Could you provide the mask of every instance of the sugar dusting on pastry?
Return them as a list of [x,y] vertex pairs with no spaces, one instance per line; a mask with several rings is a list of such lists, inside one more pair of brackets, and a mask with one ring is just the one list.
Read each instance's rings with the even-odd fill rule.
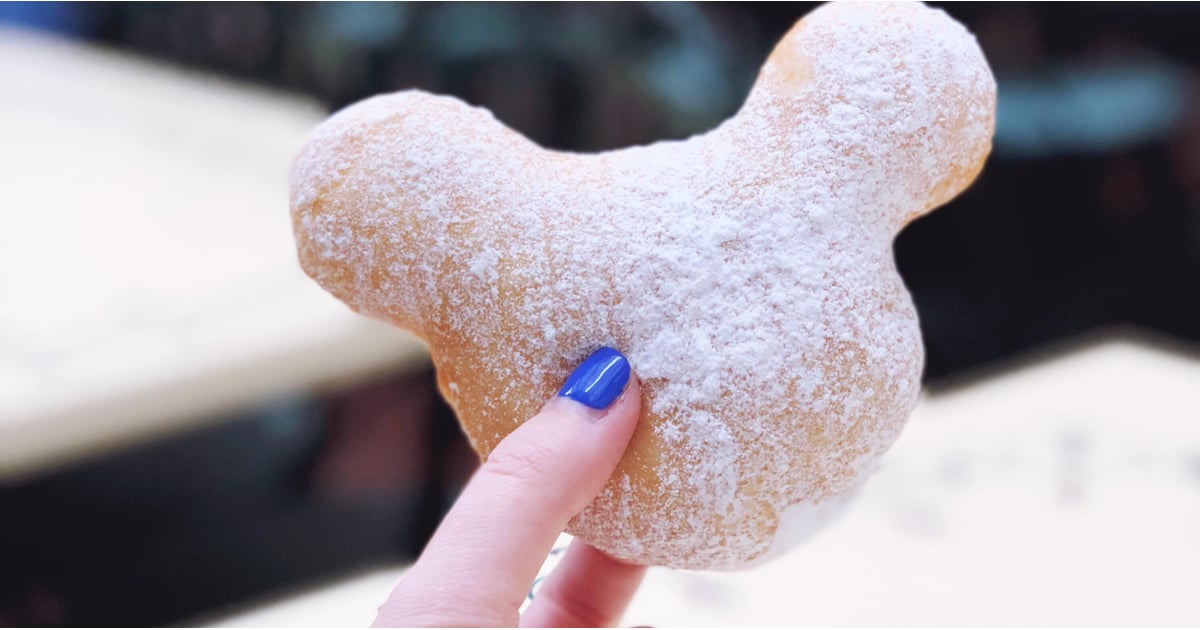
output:
[[623,350],[643,383],[643,416],[628,452],[602,494],[570,524],[570,532],[627,561],[687,568],[726,569],[744,566],[772,546],[781,514],[793,523],[807,520],[855,488],[894,440],[916,401],[923,356],[915,311],[894,266],[890,241],[908,220],[944,202],[971,182],[991,147],[995,84],[973,36],[943,13],[917,4],[833,4],[817,9],[794,27],[772,54],[740,113],[710,132],[693,138],[590,155],[545,151],[496,122],[486,110],[415,91],[376,97],[341,111],[320,127],[293,167],[291,200],[301,262],[310,275],[354,309],[411,329],[429,340],[442,388],[477,450],[485,455],[521,421],[533,415],[579,361],[602,344]]

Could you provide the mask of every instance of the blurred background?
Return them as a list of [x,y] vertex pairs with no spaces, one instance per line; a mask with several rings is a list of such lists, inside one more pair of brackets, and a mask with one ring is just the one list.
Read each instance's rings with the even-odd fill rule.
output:
[[[285,186],[288,162],[313,126],[331,111],[372,94],[410,88],[446,93],[489,108],[500,120],[547,147],[593,152],[709,130],[737,110],[774,42],[813,4],[701,4],[17,3],[0,4],[0,328],[0,625],[152,625],[206,622],[277,597],[412,559],[477,462],[436,390],[424,348],[406,334],[360,320],[300,274],[291,245]],[[1048,389],[1126,402],[1123,430],[1153,432],[1169,451],[1149,447],[1110,465],[1175,505],[1181,558],[1200,557],[1200,149],[1200,4],[967,4],[942,7],[977,35],[1000,85],[995,150],[980,180],[957,200],[908,227],[895,244],[897,263],[918,307],[928,355],[925,377],[931,403],[1116,338],[1128,352],[1091,351],[1069,371],[1079,386]],[[1094,476],[1103,422],[1073,415],[1069,430],[1049,436],[1058,506],[1074,501]],[[1021,417],[990,407],[1030,444],[1041,436],[1036,404]],[[1164,382],[1159,408],[1179,422],[1157,425],[1139,399]],[[927,545],[929,512],[907,510],[900,519]],[[960,448],[935,483],[964,484]],[[1185,615],[1167,620],[1200,623],[1200,604],[1170,601]],[[1033,493],[1041,482],[1022,478],[1006,488]],[[1160,463],[1171,475],[1136,477]],[[1164,575],[1200,580],[1194,568]]]

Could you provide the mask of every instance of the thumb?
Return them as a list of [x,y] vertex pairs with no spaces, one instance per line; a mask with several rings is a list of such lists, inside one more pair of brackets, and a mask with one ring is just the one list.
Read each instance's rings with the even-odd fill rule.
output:
[[553,543],[569,521],[599,493],[617,465],[635,429],[640,410],[640,390],[625,356],[610,348],[601,348],[586,359],[570,376],[558,394],[542,410],[500,442],[464,490],[415,565],[407,573],[378,613],[377,625],[517,625],[518,610]]

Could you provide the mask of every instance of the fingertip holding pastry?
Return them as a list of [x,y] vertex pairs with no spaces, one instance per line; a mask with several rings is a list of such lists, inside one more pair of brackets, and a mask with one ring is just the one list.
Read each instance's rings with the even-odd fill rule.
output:
[[565,398],[581,404],[595,411],[603,412],[609,408],[625,390],[631,373],[629,362],[619,351],[608,347],[602,347],[591,354],[572,372],[558,393],[558,398]]
[[489,113],[451,98],[410,91],[370,99],[336,114],[318,129],[292,169],[291,203],[301,265],[320,284],[356,310],[412,330],[428,341],[442,389],[474,446],[484,456],[548,400],[574,400],[586,407],[620,404],[614,355],[589,377],[569,377],[597,348],[622,349],[627,383],[640,382],[641,415],[623,457],[602,492],[570,523],[569,531],[621,561],[698,569],[735,569],[785,547],[776,531],[810,532],[864,480],[896,438],[916,401],[924,356],[915,308],[895,268],[890,242],[907,222],[954,197],[977,176],[990,150],[995,110],[995,82],[974,37],[946,14],[917,3],[839,3],[820,7],[797,23],[773,50],[740,112],[711,131],[688,139],[588,155],[544,150],[499,123]]

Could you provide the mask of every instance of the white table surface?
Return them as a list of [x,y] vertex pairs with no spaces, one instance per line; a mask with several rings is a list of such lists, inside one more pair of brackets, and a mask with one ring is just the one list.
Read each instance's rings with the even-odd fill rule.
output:
[[297,264],[288,215],[286,177],[292,158],[324,114],[310,102],[116,54],[17,31],[0,29],[0,326],[0,481],[10,480],[155,435],[176,431],[287,392],[330,385],[377,371],[426,365],[425,347],[411,336],[353,314],[304,275]]
[[[924,397],[895,447],[885,457],[883,467],[844,516],[806,545],[757,570],[725,574],[652,569],[623,622],[630,625],[1200,625],[1200,354],[1179,354],[1125,335],[1067,348],[951,391]],[[220,626],[367,625],[404,567],[382,568],[262,604],[212,622]]]

